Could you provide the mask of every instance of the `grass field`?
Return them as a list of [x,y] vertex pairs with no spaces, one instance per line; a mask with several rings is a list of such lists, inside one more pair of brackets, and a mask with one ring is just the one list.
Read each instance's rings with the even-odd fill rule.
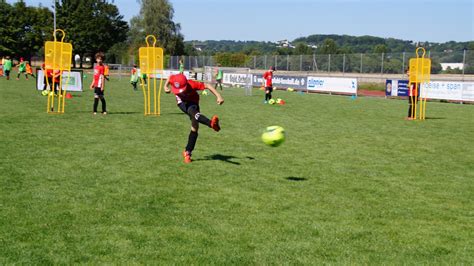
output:
[[[208,116],[219,114],[222,128],[218,134],[202,126],[192,164],[183,164],[181,154],[187,140],[190,120],[176,108],[173,95],[163,95],[162,117],[143,117],[142,92],[134,92],[126,79],[107,83],[106,97],[110,115],[92,115],[92,91],[77,93],[67,103],[65,115],[46,115],[46,98],[33,89],[34,81],[6,81],[0,80],[0,264],[116,263],[243,264],[349,264],[474,264],[474,106],[429,102],[426,122],[406,121],[407,101],[357,97],[306,95],[279,91],[274,94],[288,102],[285,106],[263,105],[263,92],[257,90],[251,98],[238,89],[224,90],[225,105],[217,106],[213,96],[202,96],[201,111]],[[270,125],[280,125],[287,130],[287,141],[278,148],[267,147],[260,140],[261,130]]]

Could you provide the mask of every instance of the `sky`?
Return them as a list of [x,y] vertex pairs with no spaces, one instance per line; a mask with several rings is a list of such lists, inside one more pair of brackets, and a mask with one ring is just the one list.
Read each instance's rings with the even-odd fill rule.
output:
[[[245,40],[268,41],[289,40],[314,34],[342,34],[358,36],[369,35],[380,37],[417,41],[442,42],[453,41],[474,41],[474,0],[219,0],[170,0],[174,8],[174,21],[180,23],[182,32],[186,40]],[[136,0],[114,0],[125,20],[129,21],[133,16],[138,15],[140,7]],[[51,6],[54,0],[23,0],[28,5],[38,6],[41,2],[42,6]],[[11,4],[17,0],[6,0]]]

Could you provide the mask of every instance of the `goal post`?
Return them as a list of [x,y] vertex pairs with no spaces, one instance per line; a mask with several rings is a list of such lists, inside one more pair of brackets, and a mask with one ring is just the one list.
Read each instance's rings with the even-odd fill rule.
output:
[[114,76],[118,76],[118,79],[121,80],[122,78],[123,72],[122,74],[123,68],[122,64],[109,64],[105,63],[109,66],[109,71],[115,74],[114,75]]
[[245,95],[252,96],[252,75],[249,68],[240,68],[226,67],[204,66],[204,73],[203,77],[204,81],[213,84],[217,84],[216,78],[218,75],[219,71],[222,71],[222,83],[225,85],[240,88],[244,88]]

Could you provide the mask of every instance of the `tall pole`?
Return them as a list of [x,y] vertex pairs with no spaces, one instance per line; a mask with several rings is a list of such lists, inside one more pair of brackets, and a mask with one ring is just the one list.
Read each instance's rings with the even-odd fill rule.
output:
[[54,33],[56,30],[56,0],[53,0],[53,4],[54,8],[53,16],[54,20],[53,18],[54,22]]
[[464,81],[465,70],[466,54],[466,50],[464,50],[463,53],[463,58],[462,71],[463,79]]

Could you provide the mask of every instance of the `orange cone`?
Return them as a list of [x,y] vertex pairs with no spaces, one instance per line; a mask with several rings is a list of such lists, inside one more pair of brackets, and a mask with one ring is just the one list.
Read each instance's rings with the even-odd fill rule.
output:
[[66,96],[67,99],[69,99],[73,98],[71,93],[67,93]]

